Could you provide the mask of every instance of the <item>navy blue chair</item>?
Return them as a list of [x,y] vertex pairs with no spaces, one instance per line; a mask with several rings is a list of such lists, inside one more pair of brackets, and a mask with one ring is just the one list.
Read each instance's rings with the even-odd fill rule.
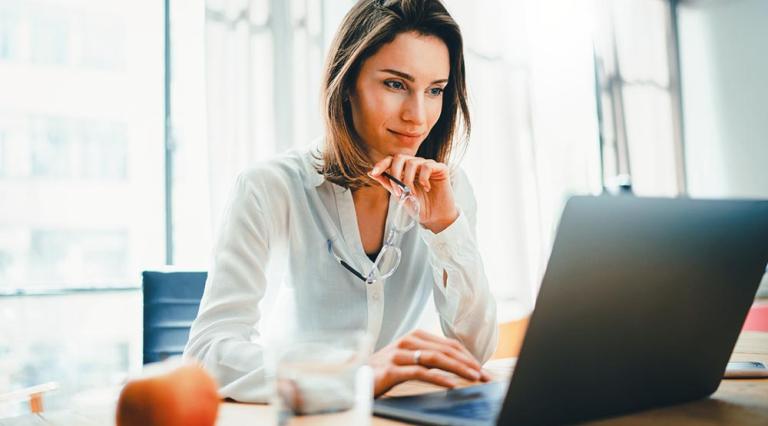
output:
[[203,293],[207,276],[207,272],[175,272],[144,271],[142,275],[143,287],[143,364],[160,361],[170,356],[181,355],[187,342],[191,325],[196,316]]

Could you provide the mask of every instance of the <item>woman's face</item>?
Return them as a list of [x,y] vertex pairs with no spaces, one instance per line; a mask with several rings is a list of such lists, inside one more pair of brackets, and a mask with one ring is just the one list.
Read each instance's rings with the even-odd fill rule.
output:
[[354,128],[367,146],[371,161],[376,162],[387,156],[398,154],[414,155],[440,117],[443,100],[443,92],[448,80],[450,71],[449,52],[444,42],[437,37],[420,35],[414,32],[400,33],[392,42],[381,47],[378,52],[363,62],[353,92],[349,95]]

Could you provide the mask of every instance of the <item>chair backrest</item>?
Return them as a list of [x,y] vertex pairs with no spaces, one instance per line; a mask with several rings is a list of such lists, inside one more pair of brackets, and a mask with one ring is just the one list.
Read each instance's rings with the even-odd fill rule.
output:
[[175,272],[146,271],[142,272],[143,290],[143,363],[158,362],[170,356],[182,354],[187,341],[191,325],[197,315],[207,276],[207,272]]

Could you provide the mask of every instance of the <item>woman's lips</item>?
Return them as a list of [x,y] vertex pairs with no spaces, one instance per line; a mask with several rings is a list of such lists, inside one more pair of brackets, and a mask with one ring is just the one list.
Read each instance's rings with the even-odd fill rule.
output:
[[420,140],[423,135],[423,133],[409,133],[399,132],[394,130],[388,129],[389,133],[390,132],[400,139],[408,142],[412,142]]

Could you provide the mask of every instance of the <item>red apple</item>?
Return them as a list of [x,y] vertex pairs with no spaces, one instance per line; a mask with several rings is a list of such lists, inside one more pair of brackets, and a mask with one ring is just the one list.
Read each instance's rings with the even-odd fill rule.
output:
[[122,390],[118,403],[116,416],[117,426],[211,426],[215,424],[220,400],[215,382],[202,367],[195,365],[187,365],[176,369],[169,373],[149,378],[129,381]]

